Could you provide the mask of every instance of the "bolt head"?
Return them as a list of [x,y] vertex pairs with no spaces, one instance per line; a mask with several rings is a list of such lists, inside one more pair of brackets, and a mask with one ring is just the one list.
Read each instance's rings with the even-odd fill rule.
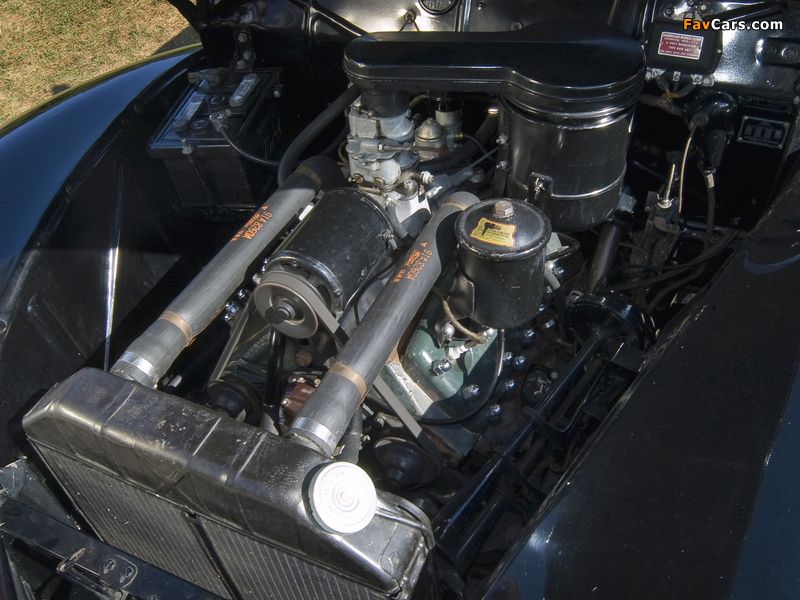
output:
[[535,338],[536,332],[534,328],[529,328],[522,333],[522,337],[523,343],[528,344],[532,342]]
[[500,387],[501,389],[501,393],[509,392],[513,390],[516,386],[516,385],[515,381],[511,379],[507,379],[502,383]]
[[527,361],[525,357],[521,355],[515,357],[513,364],[514,368],[519,370],[523,369],[526,365]]
[[462,390],[462,394],[465,399],[472,399],[478,397],[481,391],[478,385],[472,384],[467,386]]
[[290,321],[296,316],[295,311],[293,306],[287,302],[279,302],[275,307],[275,312],[278,317],[285,321]]
[[452,367],[451,363],[446,359],[442,359],[440,360],[436,360],[431,363],[431,370],[437,375],[441,375],[446,373],[450,371]]
[[510,201],[504,200],[500,200],[494,204],[492,216],[499,219],[508,218],[514,215],[514,209],[513,205]]
[[238,36],[238,41],[241,43],[245,43],[247,40],[247,35],[244,33],[240,33]]
[[449,323],[445,324],[442,331],[443,331],[444,336],[450,338],[454,336],[456,331],[454,326],[452,323]]

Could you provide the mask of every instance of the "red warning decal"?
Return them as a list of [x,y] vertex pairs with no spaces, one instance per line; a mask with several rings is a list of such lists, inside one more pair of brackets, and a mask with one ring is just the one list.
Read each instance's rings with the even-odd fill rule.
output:
[[704,38],[700,36],[663,31],[661,35],[657,54],[661,55],[693,60],[700,60]]

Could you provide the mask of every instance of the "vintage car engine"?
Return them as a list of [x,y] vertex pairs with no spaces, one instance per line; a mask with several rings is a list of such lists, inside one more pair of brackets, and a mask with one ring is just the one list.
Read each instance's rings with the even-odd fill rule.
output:
[[[153,132],[146,151],[150,161],[169,175],[177,220],[236,228],[187,287],[174,296],[156,320],[137,330],[109,370],[84,368],[50,390],[24,417],[23,429],[36,454],[79,516],[103,542],[221,598],[478,598],[509,551],[600,432],[680,313],[699,295],[789,175],[798,151],[794,73],[762,49],[760,63],[745,75],[730,67],[751,31],[723,36],[707,31],[691,41],[681,19],[749,18],[748,5],[678,3],[663,1],[606,20],[536,20],[533,12],[505,27],[470,28],[464,7],[429,12],[431,28],[381,30],[368,24],[370,11],[346,13],[361,36],[346,35],[343,17],[309,7],[306,38],[339,43],[342,71],[324,76],[324,103],[292,90],[291,60],[271,62],[272,24],[224,14],[225,3],[207,5],[233,42],[209,44],[209,68],[189,73],[182,92]],[[780,36],[800,35],[797,12],[776,10],[786,25]],[[746,182],[736,171],[751,160],[766,167]],[[100,577],[104,591],[132,591],[126,582]],[[292,104],[314,106],[300,120]],[[213,53],[234,52],[226,67]]]

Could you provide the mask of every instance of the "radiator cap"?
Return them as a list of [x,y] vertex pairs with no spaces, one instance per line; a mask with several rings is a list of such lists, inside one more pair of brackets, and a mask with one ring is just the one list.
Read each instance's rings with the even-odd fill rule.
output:
[[365,528],[371,521],[375,514],[377,505],[377,495],[372,480],[360,467],[348,462],[336,462],[327,465],[318,471],[311,480],[308,494],[312,514],[319,525],[324,529],[332,533],[345,534],[355,533]]

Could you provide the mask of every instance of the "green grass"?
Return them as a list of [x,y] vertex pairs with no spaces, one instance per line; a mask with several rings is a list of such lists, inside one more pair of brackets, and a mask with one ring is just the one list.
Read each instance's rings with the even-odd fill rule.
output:
[[[95,76],[153,54],[188,26],[177,10],[164,0],[0,0],[0,125],[56,93]],[[195,41],[188,35],[188,42]]]

